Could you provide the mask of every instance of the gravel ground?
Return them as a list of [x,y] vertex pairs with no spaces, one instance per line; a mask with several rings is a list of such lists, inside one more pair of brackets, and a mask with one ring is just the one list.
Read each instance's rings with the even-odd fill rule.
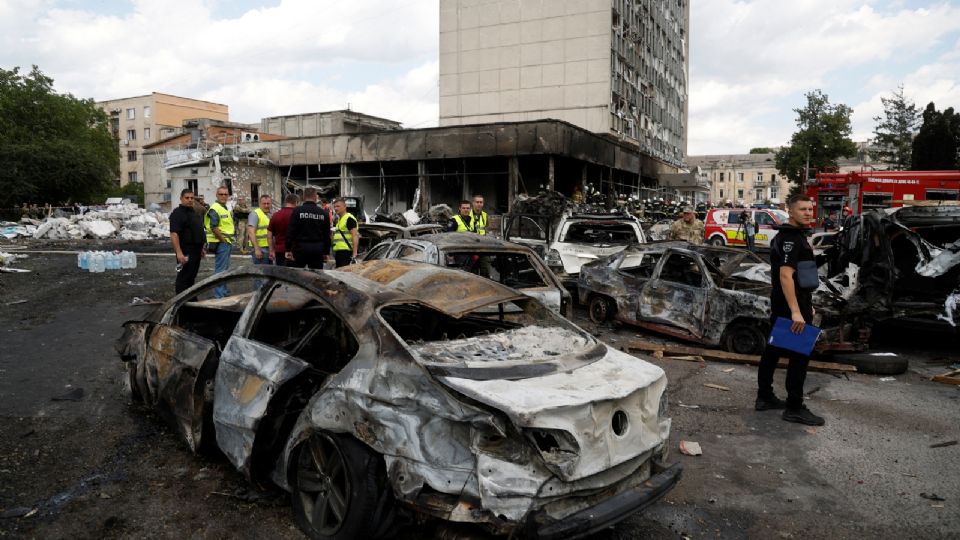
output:
[[[171,538],[175,537],[300,538],[284,495],[254,490],[225,461],[192,455],[158,417],[130,402],[123,389],[121,365],[112,347],[124,321],[144,316],[152,307],[129,305],[134,297],[164,300],[172,296],[174,272],[173,256],[140,256],[138,269],[94,275],[77,270],[75,257],[68,254],[35,254],[15,264],[32,272],[0,276],[0,536],[48,538]],[[827,418],[827,425],[816,429],[782,422],[777,411],[753,412],[752,407],[756,370],[749,366],[656,359],[670,377],[670,413],[673,419],[671,460],[684,463],[682,483],[661,502],[596,538],[787,538],[960,537],[960,482],[957,475],[960,445],[932,448],[931,444],[960,439],[960,388],[929,382],[929,374],[946,371],[946,364],[958,361],[956,345],[934,338],[888,347],[910,356],[911,370],[886,382],[875,376],[810,373],[806,384],[811,409]],[[162,243],[30,244],[30,249],[135,249],[141,253],[164,253]],[[592,325],[578,312],[578,322],[617,348],[633,338],[660,339],[630,328]],[[676,450],[680,439],[700,442],[703,456],[683,456]],[[400,536],[414,538],[436,536],[437,529],[409,527]],[[212,259],[203,264],[200,278],[210,274]],[[705,383],[724,385],[729,391],[706,388]]]

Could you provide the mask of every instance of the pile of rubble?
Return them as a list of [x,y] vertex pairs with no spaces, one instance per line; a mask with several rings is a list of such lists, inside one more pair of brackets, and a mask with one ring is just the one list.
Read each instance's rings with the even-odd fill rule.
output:
[[35,239],[69,240],[85,238],[99,239],[116,238],[127,240],[143,240],[169,237],[169,225],[168,216],[161,212],[145,210],[134,204],[122,204],[102,210],[88,212],[82,215],[73,215],[66,217],[50,217],[43,220],[24,218],[18,223],[0,222],[0,235],[10,239],[21,237],[31,237]]

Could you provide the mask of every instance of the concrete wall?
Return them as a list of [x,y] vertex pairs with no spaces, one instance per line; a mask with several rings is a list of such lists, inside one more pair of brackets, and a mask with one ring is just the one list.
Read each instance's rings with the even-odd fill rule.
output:
[[307,137],[346,133],[366,132],[399,129],[401,123],[352,111],[331,111],[327,112],[262,118],[259,128],[261,132],[289,137]]

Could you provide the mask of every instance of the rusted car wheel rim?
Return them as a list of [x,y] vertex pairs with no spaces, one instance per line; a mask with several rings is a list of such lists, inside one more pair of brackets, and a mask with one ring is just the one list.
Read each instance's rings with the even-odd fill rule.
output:
[[595,295],[590,301],[589,310],[590,317],[593,322],[598,324],[606,321],[610,317],[612,309],[609,300]]
[[334,536],[344,524],[349,507],[352,491],[343,454],[336,442],[325,434],[314,434],[305,444],[298,457],[298,469],[296,475],[296,488],[306,517],[314,529],[324,536]]
[[751,326],[747,323],[738,323],[728,330],[727,347],[728,351],[740,354],[750,354],[754,355],[762,353],[766,343],[766,338],[765,333],[758,328]]

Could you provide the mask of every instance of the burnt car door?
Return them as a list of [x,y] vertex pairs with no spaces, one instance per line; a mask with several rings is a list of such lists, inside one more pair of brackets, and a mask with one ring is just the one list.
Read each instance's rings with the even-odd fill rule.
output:
[[[213,396],[213,378],[218,366],[221,352],[226,345],[238,322],[256,292],[257,285],[253,278],[246,276],[237,276],[212,282],[178,300],[158,321],[143,329],[145,344],[142,362],[138,362],[136,378],[140,395],[146,403],[155,406],[172,421],[192,451],[199,451],[202,447],[213,444],[211,416]],[[214,287],[228,287],[227,297],[215,298]]]
[[694,254],[668,250],[664,255],[654,272],[654,276],[643,284],[640,293],[638,316],[639,321],[665,327],[665,330],[678,329],[678,334],[699,337],[703,334],[703,314],[710,282],[700,260]]
[[639,316],[640,299],[644,286],[652,278],[662,256],[662,252],[650,251],[636,251],[629,250],[616,259],[616,272],[611,274],[610,291],[616,291],[617,297],[622,290],[623,300],[617,303],[623,307],[617,309],[630,319],[637,320]]
[[328,377],[340,371],[357,353],[358,342],[343,320],[321,296],[299,285],[277,280],[239,324],[237,333],[232,337],[222,355],[215,383],[213,415],[218,446],[236,467],[254,481],[266,483],[273,468],[273,461],[280,452],[288,434],[307,402]]

